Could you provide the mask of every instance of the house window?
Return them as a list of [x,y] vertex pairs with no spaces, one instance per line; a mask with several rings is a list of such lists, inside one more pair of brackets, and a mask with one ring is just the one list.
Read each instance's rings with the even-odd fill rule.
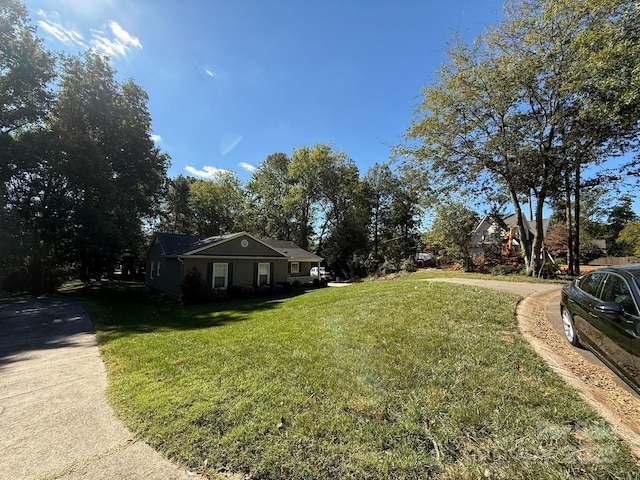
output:
[[270,283],[270,263],[258,263],[258,275],[257,282],[258,286],[264,285]]
[[290,273],[299,273],[299,262],[291,262],[290,267]]
[[160,275],[160,270],[161,264],[159,260],[157,263],[156,272],[156,276],[159,277]]
[[228,263],[215,263],[213,266],[213,280],[212,284],[214,289],[226,289],[228,284]]
[[154,277],[154,272],[155,262],[151,260],[149,273],[150,279],[153,279]]

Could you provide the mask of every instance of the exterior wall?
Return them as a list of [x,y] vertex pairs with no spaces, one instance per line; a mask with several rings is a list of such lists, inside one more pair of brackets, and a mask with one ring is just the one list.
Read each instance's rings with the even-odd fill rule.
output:
[[[181,298],[181,291],[180,286],[183,276],[183,266],[177,259],[160,257],[154,258],[150,256],[147,260],[146,283],[148,286],[168,294],[177,298]],[[153,272],[151,269],[151,263],[153,260]],[[159,274],[158,273],[158,264],[160,265]]]
[[273,263],[273,270],[271,282],[273,284],[287,281],[287,275],[288,263],[286,259],[268,260],[257,259],[253,260],[249,259],[238,259],[221,257],[206,259],[191,259],[184,257],[184,270],[185,274],[194,267],[200,272],[202,278],[210,285],[213,279],[207,277],[210,276],[208,264],[217,263],[225,263],[229,264],[229,278],[228,286],[252,286],[256,284],[257,280],[257,263]]
[[207,261],[200,259],[195,259],[183,258],[183,275],[178,282],[181,282],[183,277],[189,272],[195,268],[195,269],[199,271],[200,275],[203,280],[207,280]]
[[290,261],[289,264],[288,268],[289,272],[289,276],[292,278],[299,277],[306,277],[310,275],[310,270],[313,266],[317,266],[317,262],[299,262],[299,273],[290,273]]
[[273,285],[277,284],[281,282],[287,282],[288,278],[288,260],[283,258],[283,261],[274,261],[274,276]]

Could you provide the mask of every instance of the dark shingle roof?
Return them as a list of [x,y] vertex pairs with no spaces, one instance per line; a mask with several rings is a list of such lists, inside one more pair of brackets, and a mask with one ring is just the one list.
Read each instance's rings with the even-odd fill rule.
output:
[[290,258],[305,259],[313,261],[319,261],[323,258],[301,248],[291,241],[267,239],[263,239],[262,241],[269,246],[286,256]]
[[196,249],[222,241],[234,235],[225,235],[209,237],[196,235],[170,234],[168,233],[156,233],[155,235],[159,242],[166,256],[170,256],[181,255]]
[[[155,236],[161,246],[165,256],[179,256],[229,239],[238,236],[246,234],[246,232],[241,232],[237,233],[209,237],[198,235],[190,235],[163,233],[156,233]],[[266,239],[260,239],[261,242],[290,259],[297,259],[311,261],[320,261],[322,258],[297,246],[294,242],[290,241]]]

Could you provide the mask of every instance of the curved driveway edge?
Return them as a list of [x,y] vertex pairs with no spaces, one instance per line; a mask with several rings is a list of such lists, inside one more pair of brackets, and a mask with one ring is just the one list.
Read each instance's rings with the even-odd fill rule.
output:
[[39,479],[159,479],[174,480],[202,478],[170,462],[144,442],[136,439],[113,414],[104,396],[107,380],[105,368],[99,354],[91,321],[78,303],[59,299],[40,298],[19,300],[0,304],[0,433],[0,478]]

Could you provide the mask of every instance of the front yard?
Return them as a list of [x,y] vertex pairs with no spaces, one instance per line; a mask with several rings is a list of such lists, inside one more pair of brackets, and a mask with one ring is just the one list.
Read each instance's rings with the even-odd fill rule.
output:
[[99,344],[109,375],[108,397],[116,412],[130,428],[168,456],[186,464],[189,469],[215,477],[217,473],[245,473],[257,478],[452,478],[635,478],[639,463],[599,417],[536,356],[518,332],[514,313],[517,297],[500,292],[419,281],[420,273],[391,281],[366,282],[343,288],[320,289],[289,298],[266,298],[187,308],[157,297],[143,297],[137,288],[85,290],[85,306],[96,326]]

